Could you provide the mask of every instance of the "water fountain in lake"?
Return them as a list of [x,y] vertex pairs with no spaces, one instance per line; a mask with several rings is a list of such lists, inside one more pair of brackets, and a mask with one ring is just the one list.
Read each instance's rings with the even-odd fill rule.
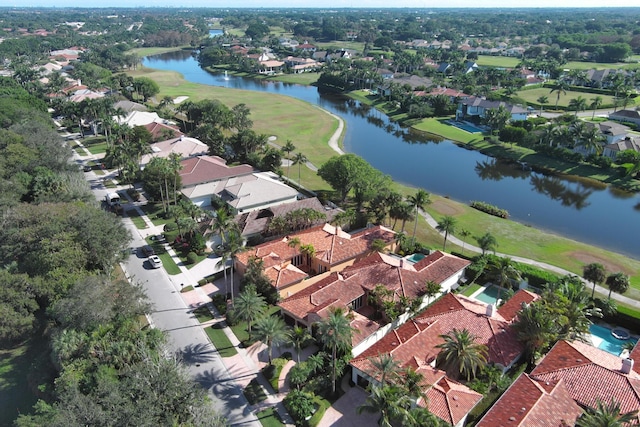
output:
[[228,81],[229,79],[227,70],[225,70],[224,73],[224,80]]

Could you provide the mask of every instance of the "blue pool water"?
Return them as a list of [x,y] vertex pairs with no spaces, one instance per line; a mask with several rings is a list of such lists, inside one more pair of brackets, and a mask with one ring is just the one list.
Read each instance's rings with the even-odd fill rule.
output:
[[495,286],[490,286],[482,288],[484,289],[472,297],[476,299],[487,304],[496,304],[498,297],[500,293],[500,289]]
[[407,256],[407,260],[413,263],[416,263],[423,259],[425,256],[424,254],[420,253],[415,253],[408,257]]
[[449,121],[449,125],[450,124],[461,129],[470,133],[482,133],[483,129],[480,128],[468,123],[458,122],[451,120],[453,121]]
[[637,342],[637,340],[632,338],[625,340],[620,340],[614,337],[611,333],[611,329],[598,325],[593,324],[589,327],[591,335],[591,340],[594,346],[609,353],[619,356],[623,349],[623,345],[627,342]]

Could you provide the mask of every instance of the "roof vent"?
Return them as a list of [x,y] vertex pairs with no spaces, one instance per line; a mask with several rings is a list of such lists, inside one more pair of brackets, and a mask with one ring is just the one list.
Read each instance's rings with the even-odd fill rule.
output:
[[390,344],[393,346],[397,346],[398,344],[398,343],[394,341]]
[[634,364],[634,360],[630,358],[625,358],[627,359],[622,359],[622,365],[621,372],[625,374],[629,374],[633,368]]
[[486,316],[488,317],[492,317],[495,315],[496,307],[494,304],[488,304],[486,308]]
[[515,421],[516,419],[516,418],[512,416],[508,419],[511,421]]

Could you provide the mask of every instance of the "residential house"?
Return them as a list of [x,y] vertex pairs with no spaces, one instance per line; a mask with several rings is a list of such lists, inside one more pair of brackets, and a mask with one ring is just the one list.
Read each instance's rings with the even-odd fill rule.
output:
[[462,70],[464,74],[468,74],[477,70],[478,69],[478,65],[476,62],[472,61],[466,61],[464,65],[463,66],[463,70]]
[[164,123],[153,122],[143,126],[151,133],[153,141],[160,141],[180,137],[182,134],[178,127],[176,126]]
[[624,122],[628,122],[640,126],[640,111],[636,110],[630,110],[624,109],[626,110],[620,110],[609,114],[609,119]]
[[145,112],[149,110],[145,105],[135,102],[127,100],[120,100],[113,104],[114,110],[121,110],[128,114],[134,111],[143,111]]
[[631,129],[627,126],[611,121],[605,121],[592,124],[593,126],[597,126],[600,132],[606,139],[606,143],[610,144],[614,142],[625,138]]
[[476,97],[470,97],[462,100],[458,104],[458,108],[456,112],[456,120],[464,120],[472,118],[484,118],[486,111],[498,108],[502,106],[511,114],[511,120],[526,120],[528,116],[529,112],[526,108],[500,101],[490,101],[484,98]]
[[283,62],[295,73],[301,73],[306,72],[315,71],[323,65],[314,59],[310,58],[306,58],[289,56]]
[[573,426],[576,420],[582,413],[582,409],[573,399],[568,391],[566,382],[562,380],[553,382],[543,381],[523,372],[475,426],[480,427],[510,426],[515,427],[533,427],[548,426],[552,427]]
[[[505,393],[479,422],[478,427],[506,425],[505,414],[509,414],[516,420],[506,419],[514,426],[562,425],[551,423],[563,419],[567,425],[573,425],[572,421],[578,416],[576,406],[582,409],[590,407],[596,407],[598,400],[608,405],[612,398],[620,407],[621,413],[640,410],[640,377],[636,363],[640,352],[637,345],[628,357],[622,358],[582,342],[560,340],[548,352],[527,378],[520,377]],[[540,395],[545,402],[540,402],[534,399],[535,395]],[[569,404],[567,395],[575,402],[575,406]],[[516,423],[528,419],[539,422]],[[536,392],[534,388],[543,388],[544,392]]]
[[[342,308],[345,312],[356,313],[374,322],[375,309],[370,302],[370,297],[377,286],[382,285],[389,291],[392,299],[397,302],[404,298],[411,300],[421,299],[420,309],[425,307],[435,295],[425,296],[425,284],[432,281],[439,284],[442,292],[448,292],[456,287],[470,262],[464,259],[440,251],[436,251],[415,263],[402,258],[377,252],[372,253],[339,272],[334,272],[278,303],[285,318],[289,323],[302,324],[309,328],[326,317],[336,308]],[[396,327],[408,319],[409,314],[401,313],[400,318],[381,330],[379,326],[367,329],[370,335],[358,330],[353,337],[353,354],[358,355],[386,334],[392,327]]]
[[618,154],[622,151],[631,150],[640,153],[640,138],[628,136],[623,139],[617,141],[613,143],[606,145],[603,150],[603,156],[606,156],[614,160],[616,159]]
[[206,155],[208,152],[208,146],[200,141],[198,139],[182,135],[178,137],[150,144],[151,152],[142,156],[140,163],[141,167],[150,162],[154,158],[158,157],[167,158],[172,154],[177,154],[182,159],[198,156]]
[[419,96],[436,96],[443,95],[449,97],[450,101],[453,102],[457,101],[459,99],[466,99],[470,97],[470,95],[458,90],[450,88],[438,86],[439,87],[431,88],[429,92],[422,91],[418,91],[414,92],[414,95]]
[[166,121],[164,119],[160,118],[158,114],[154,112],[140,111],[135,110],[130,112],[125,116],[114,116],[113,118],[118,124],[123,125],[127,125],[132,128],[138,126],[145,126],[152,123],[163,123]]
[[311,44],[309,44],[306,40],[305,42],[295,47],[296,50],[299,50],[303,52],[311,53],[311,54],[316,51],[317,47]]
[[[371,246],[375,240],[382,240],[388,248],[393,249],[395,245],[395,232],[385,227],[379,226],[370,227],[353,234],[346,233],[339,227],[327,224],[307,229],[274,241],[266,242],[236,256],[234,265],[240,276],[244,275],[249,264],[251,258],[262,259],[266,275],[270,278],[272,284],[279,292],[281,296],[287,297],[320,280],[323,276],[303,284],[299,283],[307,277],[334,271],[340,271],[371,251]],[[305,248],[313,249],[310,253]]]
[[[269,225],[274,218],[285,217],[291,212],[302,209],[311,209],[325,215],[321,223],[330,222],[341,210],[335,207],[325,206],[315,197],[310,198],[306,198],[292,202],[277,205],[262,209],[241,214],[236,217],[236,222],[243,237],[248,238],[265,234]],[[319,223],[311,225],[314,226],[321,225]]]
[[[429,383],[425,382],[424,390],[428,400],[417,403],[427,407],[435,415],[454,426],[464,426],[467,415],[480,400],[482,396],[450,378],[436,368],[436,359],[440,350],[437,346],[445,341],[440,336],[451,333],[454,329],[461,330],[465,329],[476,338],[477,343],[486,345],[488,350],[487,361],[506,371],[521,357],[523,347],[511,325],[522,304],[534,301],[538,296],[525,290],[520,290],[499,309],[481,302],[459,295],[448,293],[428,307],[424,312],[386,335],[350,362],[352,369],[352,381],[362,387],[366,387],[372,382],[379,382],[377,371],[373,365],[372,360],[383,355],[389,355],[403,368],[411,367],[424,374]],[[440,389],[432,387],[431,384],[440,385]]]
[[266,53],[262,53],[257,59],[259,64],[259,73],[261,74],[272,75],[278,72],[280,72],[282,67],[285,63],[282,61],[275,60],[270,58]]

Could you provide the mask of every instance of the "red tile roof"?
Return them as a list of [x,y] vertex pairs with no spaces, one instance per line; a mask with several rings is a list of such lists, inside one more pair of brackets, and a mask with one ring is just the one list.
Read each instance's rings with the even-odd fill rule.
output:
[[231,167],[227,166],[225,160],[216,156],[200,156],[187,159],[181,162],[182,168],[180,175],[182,181],[183,187],[193,186],[210,182],[214,182],[225,178],[241,176],[250,174],[254,172],[253,166],[247,165],[240,165]]
[[622,368],[623,359],[587,344],[579,342],[558,341],[551,350],[531,373],[531,377],[537,380],[552,383],[563,380],[572,398],[580,405],[584,407],[595,407],[598,399],[604,402],[608,402],[613,398],[620,406],[623,413],[640,409],[640,374],[632,370],[627,374],[623,373]]
[[330,266],[334,266],[361,256],[369,252],[373,240],[380,239],[391,245],[395,238],[395,231],[379,226],[372,227],[351,235],[336,227],[327,224],[307,229],[282,239],[264,243],[239,254],[235,261],[246,266],[252,257],[263,259],[265,267],[270,267],[279,263],[289,262],[294,257],[300,254],[299,247],[288,246],[292,238],[298,238],[301,245],[312,245],[315,251],[315,258]]
[[523,304],[527,305],[536,300],[539,299],[539,295],[525,290],[520,290],[517,292],[498,309],[498,313],[506,320],[510,322],[514,320],[517,314],[522,308]]
[[575,402],[571,396],[563,380],[552,383],[541,381],[523,373],[516,380],[476,425],[478,427],[548,427],[573,426],[576,419],[582,414],[582,409]]
[[362,371],[367,372],[371,370],[369,358],[382,354],[391,354],[401,365],[414,358],[424,363],[429,363],[434,360],[439,352],[437,345],[444,341],[440,336],[450,333],[454,329],[466,329],[476,338],[478,343],[488,345],[488,362],[508,366],[519,357],[523,349],[521,344],[517,341],[515,333],[506,321],[497,313],[491,318],[486,315],[486,304],[472,300],[460,295],[446,294],[426,309],[422,314],[391,332],[356,358],[352,359],[351,364]]
[[[152,134],[152,138],[154,141],[158,141],[161,139],[168,139],[177,138],[181,136],[182,134],[179,129],[175,126],[171,126],[163,123],[152,122],[143,126]],[[170,138],[166,138],[167,135]]]

